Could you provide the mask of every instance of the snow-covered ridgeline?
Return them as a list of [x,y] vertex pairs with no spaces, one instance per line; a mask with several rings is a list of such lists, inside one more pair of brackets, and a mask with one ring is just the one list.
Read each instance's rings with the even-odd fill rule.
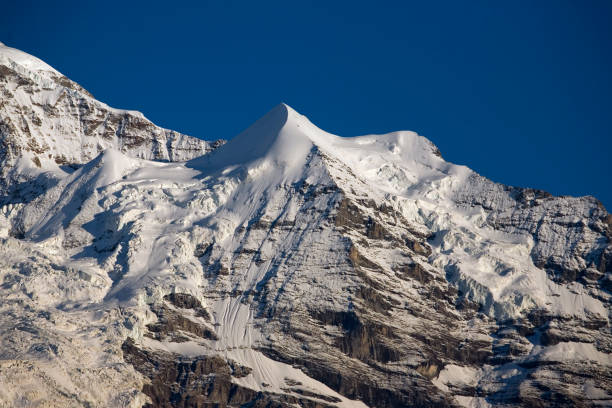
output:
[[165,161],[184,161],[205,154],[220,145],[224,141],[208,142],[155,126],[139,112],[112,108],[96,99],[85,90],[42,61],[21,51],[0,44],[0,90],[2,97],[0,108],[0,168],[3,180],[0,187],[4,192],[8,180],[32,179],[45,172],[51,175],[60,174],[64,171],[92,160],[105,149],[115,149],[131,157]]
[[[28,202],[4,206],[0,213],[1,293],[7,301],[0,306],[2,355],[0,385],[28,391],[0,396],[4,404],[50,400],[62,405],[75,400],[96,405],[139,406],[147,398],[162,398],[165,384],[157,383],[157,392],[141,385],[163,377],[145,367],[141,352],[168,366],[199,357],[237,388],[236,394],[248,402],[252,392],[292,404],[297,397],[334,406],[471,405],[494,403],[522,404],[538,400],[542,386],[571,401],[609,402],[611,336],[609,332],[611,225],[609,214],[592,198],[555,198],[533,190],[510,188],[486,180],[465,167],[443,161],[433,143],[412,132],[344,138],[326,133],[283,103],[232,140],[208,154],[181,164],[147,160],[168,158],[151,147],[159,134],[137,146],[125,147],[129,132],[119,136],[100,154],[81,143],[81,167],[69,174],[57,169],[55,181]],[[68,152],[75,144],[65,139],[89,126],[82,122],[79,129],[63,130],[53,148]],[[26,97],[13,80],[9,80],[12,103]],[[77,111],[59,110],[59,122],[81,116]],[[48,106],[56,106],[61,95],[42,89],[46,94]],[[183,399],[204,391],[182,387],[179,394]],[[96,388],[86,385],[91,372],[99,374]],[[32,150],[21,153],[31,162],[42,154]],[[145,119],[125,113],[123,125]],[[171,294],[190,295],[181,303],[168,298]],[[40,379],[36,393],[28,376]],[[213,381],[211,389],[226,389]],[[104,139],[102,128],[93,133]],[[195,157],[194,151],[179,158]]]

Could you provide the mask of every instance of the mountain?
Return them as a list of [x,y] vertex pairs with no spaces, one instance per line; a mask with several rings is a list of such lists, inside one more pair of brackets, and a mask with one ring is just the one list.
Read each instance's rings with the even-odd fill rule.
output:
[[[194,406],[301,407],[591,406],[612,404],[612,336],[610,330],[612,275],[612,217],[594,197],[555,197],[542,191],[496,184],[465,167],[446,162],[432,142],[410,131],[346,138],[326,133],[285,104],[280,104],[228,143],[171,162],[151,150],[126,146],[131,132],[121,133],[103,152],[82,158],[72,171],[53,170],[53,182],[39,184],[36,194],[24,195],[8,179],[0,225],[0,406]],[[71,135],[51,133],[56,156],[76,157],[86,151],[81,144],[64,141]],[[78,111],[64,110],[58,120],[63,123],[81,120]],[[3,140],[19,140],[19,130],[4,127]],[[18,96],[3,93],[2,106],[17,104]],[[152,147],[169,132],[147,133]],[[18,79],[3,75],[3,80],[11,90]],[[18,160],[6,164],[9,173],[22,166]]]

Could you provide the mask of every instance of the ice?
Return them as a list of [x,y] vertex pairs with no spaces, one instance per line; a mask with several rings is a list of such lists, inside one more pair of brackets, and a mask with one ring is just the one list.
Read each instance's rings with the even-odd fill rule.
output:
[[[40,180],[30,199],[15,195],[0,206],[0,275],[8,301],[3,312],[35,321],[42,330],[19,331],[20,341],[12,342],[11,332],[0,332],[0,337],[15,360],[30,358],[32,366],[1,362],[16,373],[10,378],[0,369],[0,385],[16,384],[32,389],[24,374],[30,371],[41,377],[45,392],[57,399],[74,394],[94,405],[116,405],[118,395],[134,407],[143,402],[142,377],[121,359],[120,344],[129,336],[140,346],[190,356],[207,354],[224,356],[252,369],[252,374],[232,381],[257,391],[282,393],[287,377],[301,383],[305,390],[342,399],[338,406],[366,406],[342,396],[298,368],[269,358],[260,347],[279,340],[262,326],[279,323],[257,315],[270,306],[254,298],[268,291],[275,302],[288,292],[291,304],[279,304],[279,310],[316,305],[327,311],[347,311],[354,303],[343,294],[355,292],[357,278],[345,259],[349,245],[375,261],[380,270],[362,272],[373,286],[381,282],[394,287],[384,298],[402,305],[406,294],[423,297],[423,286],[414,280],[397,280],[392,267],[406,262],[405,256],[394,248],[396,242],[374,245],[352,228],[341,231],[330,222],[341,199],[348,198],[361,205],[364,217],[389,219],[386,227],[398,243],[408,234],[423,236],[432,252],[413,256],[437,274],[434,279],[451,285],[478,307],[479,319],[491,326],[471,336],[492,339],[497,323],[521,319],[534,310],[567,320],[608,322],[607,294],[577,282],[555,282],[542,265],[536,265],[536,255],[543,254],[578,270],[594,269],[584,261],[606,243],[587,227],[571,233],[565,227],[589,218],[594,209],[590,200],[561,198],[521,209],[507,188],[481,178],[468,168],[444,161],[432,142],[411,131],[343,138],[323,131],[286,104],[279,104],[246,130],[211,153],[192,158],[201,146],[171,155],[168,145],[191,142],[185,135],[170,135],[164,144],[134,145],[115,137],[94,139],[79,133],[88,122],[70,122],[70,113],[62,112],[53,126],[43,125],[38,142],[52,154],[69,153],[78,165],[68,168],[32,149],[14,158],[9,170],[16,180]],[[217,340],[158,341],[145,337],[146,325],[157,320],[151,308],[171,292],[193,294],[210,313]],[[34,97],[15,90],[14,100],[39,112],[39,104],[60,105],[63,98],[76,95],[107,117],[124,114],[121,124],[144,118],[130,111],[114,110],[77,90],[58,86],[53,75],[62,75],[38,59],[0,44],[0,63],[9,65],[42,87]],[[520,363],[590,361],[609,367],[610,356],[587,342],[562,342],[545,348],[534,334]],[[490,368],[458,364],[445,362],[432,382],[442,392],[478,386],[492,372]],[[388,324],[419,327],[419,318],[398,313]],[[488,406],[484,398],[461,395],[455,400],[463,406]],[[88,372],[101,373],[101,391],[86,385]],[[596,384],[584,383],[584,392],[602,399],[606,395]],[[498,371],[500,377],[522,375],[516,365],[508,364]],[[342,335],[337,327],[328,326],[326,336]],[[74,128],[59,127],[69,121]],[[210,276],[213,269],[225,272]],[[5,329],[13,323],[6,317]]]
[[9,47],[2,43],[0,43],[0,64],[9,64],[13,66],[17,65],[27,70],[34,71],[42,75],[48,73],[59,74],[59,72],[41,60],[17,49]]

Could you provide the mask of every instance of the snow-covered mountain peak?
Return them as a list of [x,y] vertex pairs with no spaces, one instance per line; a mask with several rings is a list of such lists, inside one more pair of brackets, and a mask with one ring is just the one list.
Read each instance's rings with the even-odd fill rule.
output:
[[265,163],[286,168],[294,168],[301,167],[304,157],[313,146],[312,139],[313,133],[299,128],[307,119],[282,102],[267,113],[213,154],[206,157],[194,160],[192,164],[196,167],[208,170],[219,170],[235,166],[244,165],[249,167],[260,166]]
[[610,331],[612,276],[612,218],[594,198],[553,197],[545,192],[501,185],[442,159],[432,142],[410,131],[342,138],[324,131],[287,105],[281,103],[224,146],[161,129],[134,112],[113,109],[91,97],[75,83],[52,72],[27,69],[14,60],[25,57],[17,52],[0,70],[0,208],[0,390],[0,406],[51,405],[129,406],[210,405],[227,406],[332,407],[476,406],[611,405],[612,336]]
[[[258,170],[267,169],[275,169],[282,172],[287,179],[300,174],[308,157],[314,149],[342,163],[356,174],[377,182],[380,175],[387,178],[399,177],[405,179],[409,173],[414,178],[421,178],[433,172],[437,173],[448,170],[449,164],[442,160],[436,147],[429,140],[410,131],[402,131],[386,134],[349,137],[342,137],[326,132],[315,125],[309,119],[286,104],[281,103],[212,154],[205,157],[194,159],[189,165],[206,172],[226,171],[239,167]],[[405,185],[394,192],[405,189]]]

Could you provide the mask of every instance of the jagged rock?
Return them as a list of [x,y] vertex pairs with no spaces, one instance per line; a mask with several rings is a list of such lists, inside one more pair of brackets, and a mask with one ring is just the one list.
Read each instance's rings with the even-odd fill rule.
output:
[[192,295],[184,293],[172,293],[165,296],[164,295],[164,299],[179,308],[186,309],[191,309],[195,311],[196,316],[204,318],[209,321],[210,315],[202,305],[200,301]]
[[259,392],[233,383],[230,377],[243,377],[249,374],[250,368],[240,366],[231,360],[227,361],[217,356],[201,356],[189,359],[173,354],[140,349],[130,337],[123,344],[122,348],[125,358],[151,381],[143,387],[143,391],[152,401],[144,406],[153,407],[206,407],[215,406],[266,407],[289,408],[297,404],[302,407],[313,408],[329,408],[329,405],[307,397],[312,397],[331,402],[339,402],[339,400],[300,389],[293,389],[289,391],[303,396],[303,398],[284,394],[280,395],[267,392]]
[[168,308],[167,306],[159,305],[151,308],[158,318],[158,322],[147,325],[147,329],[151,332],[151,336],[157,340],[161,340],[168,336],[172,336],[175,342],[178,338],[182,341],[187,339],[179,334],[178,331],[182,331],[201,338],[215,340],[217,337],[213,330],[184,316],[178,312]]

